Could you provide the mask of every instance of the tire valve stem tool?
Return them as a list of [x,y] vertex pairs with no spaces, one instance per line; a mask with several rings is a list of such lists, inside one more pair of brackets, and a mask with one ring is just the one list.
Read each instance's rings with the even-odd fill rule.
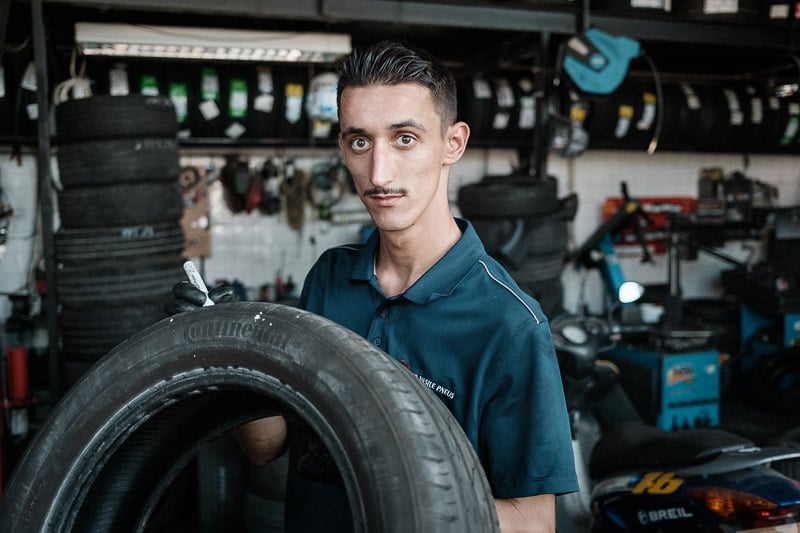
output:
[[214,302],[208,296],[208,290],[202,278],[193,261],[188,260],[183,263],[183,268],[187,276],[190,283],[205,294],[206,298],[203,304],[203,307],[209,306],[213,306]]

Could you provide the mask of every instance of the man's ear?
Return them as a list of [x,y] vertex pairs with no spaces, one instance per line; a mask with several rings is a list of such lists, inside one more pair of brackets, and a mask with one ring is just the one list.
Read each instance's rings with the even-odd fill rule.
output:
[[445,143],[446,145],[444,163],[450,165],[455,164],[462,156],[466,149],[470,133],[469,126],[464,122],[457,122],[447,128]]

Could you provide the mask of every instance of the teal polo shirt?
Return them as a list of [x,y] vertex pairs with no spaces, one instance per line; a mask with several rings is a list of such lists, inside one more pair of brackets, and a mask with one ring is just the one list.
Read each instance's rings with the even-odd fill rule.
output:
[[299,306],[328,318],[361,335],[399,361],[448,406],[478,454],[495,498],[508,498],[550,493],[564,493],[578,490],[575,473],[568,420],[561,379],[547,320],[537,301],[522,291],[503,267],[487,254],[471,223],[456,218],[463,235],[450,251],[404,293],[387,299],[377,281],[374,264],[379,242],[379,232],[373,232],[364,244],[338,247],[325,251],[306,277]]

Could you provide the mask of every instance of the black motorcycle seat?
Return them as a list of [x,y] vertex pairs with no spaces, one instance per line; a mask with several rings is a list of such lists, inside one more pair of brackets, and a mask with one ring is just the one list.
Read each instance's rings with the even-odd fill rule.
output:
[[637,421],[626,421],[606,430],[592,450],[589,468],[591,477],[597,479],[613,472],[645,468],[656,469],[672,469],[689,466],[705,462],[726,451],[739,450],[755,446],[753,442],[745,438],[723,430],[708,428],[698,428],[668,432]]

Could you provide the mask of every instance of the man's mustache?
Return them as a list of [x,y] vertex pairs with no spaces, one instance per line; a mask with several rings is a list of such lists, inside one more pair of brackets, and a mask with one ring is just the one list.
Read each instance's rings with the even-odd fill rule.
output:
[[404,189],[400,188],[373,188],[367,190],[363,193],[365,197],[371,196],[392,195],[404,195],[408,192]]

